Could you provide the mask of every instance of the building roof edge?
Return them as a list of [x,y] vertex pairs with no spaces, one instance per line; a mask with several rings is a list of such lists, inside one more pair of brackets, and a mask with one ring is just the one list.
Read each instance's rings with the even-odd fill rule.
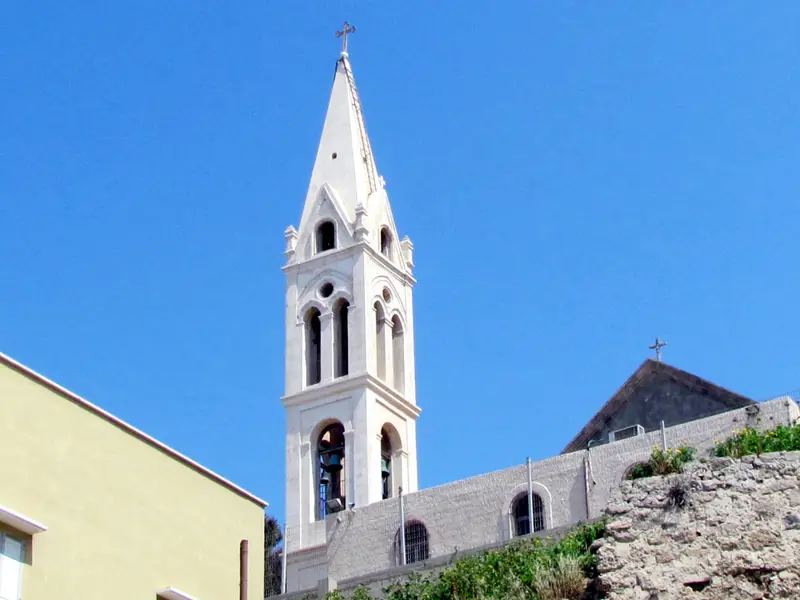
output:
[[4,363],[13,369],[32,379],[71,401],[111,423],[131,435],[136,437],[226,488],[258,505],[263,508],[270,506],[267,502],[190,458],[103,409],[51,380],[27,366],[0,352],[0,363]]

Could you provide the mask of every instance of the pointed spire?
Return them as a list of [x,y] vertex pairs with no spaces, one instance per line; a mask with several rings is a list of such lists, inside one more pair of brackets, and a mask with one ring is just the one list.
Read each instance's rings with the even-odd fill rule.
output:
[[[337,61],[333,85],[326,116],[300,225],[302,232],[317,201],[321,189],[326,184],[332,188],[336,202],[350,223],[355,221],[356,207],[360,204],[369,209],[369,196],[382,188],[366,129],[360,100],[347,53],[344,49]],[[355,29],[346,24],[344,31],[351,33]]]

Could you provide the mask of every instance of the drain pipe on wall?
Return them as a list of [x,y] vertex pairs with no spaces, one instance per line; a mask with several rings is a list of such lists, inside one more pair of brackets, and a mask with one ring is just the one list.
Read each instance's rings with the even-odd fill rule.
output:
[[591,456],[591,448],[592,442],[590,441],[587,446],[584,457],[584,473],[585,495],[585,508],[587,520],[591,518],[591,491],[593,486],[597,484],[594,478],[592,461]]
[[532,475],[532,464],[529,456],[526,460],[527,466],[528,488],[528,505],[529,527],[529,533],[533,533],[534,529],[533,524],[533,498]]
[[664,420],[661,420],[660,428],[661,428],[662,449],[665,453],[667,449],[667,442],[666,437],[665,424]]
[[287,567],[288,529],[285,523],[283,530],[283,546],[281,559],[281,594],[286,594],[287,588]]
[[400,533],[400,565],[406,565],[406,551],[405,526],[405,521],[403,499],[403,491],[402,486],[398,488],[399,505],[400,525],[399,531]]
[[248,558],[248,540],[241,540],[239,557],[240,559],[240,600],[247,600],[248,596],[248,572],[247,568]]

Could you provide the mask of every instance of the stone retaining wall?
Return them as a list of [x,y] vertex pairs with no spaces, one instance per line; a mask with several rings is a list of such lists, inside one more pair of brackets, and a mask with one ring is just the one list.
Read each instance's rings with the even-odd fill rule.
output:
[[740,459],[717,458],[691,464],[684,474],[624,482],[610,500],[607,511],[610,518],[607,538],[598,542],[598,563],[601,587],[607,590],[609,600],[670,600],[681,598],[732,600],[762,598],[800,598],[800,451]]

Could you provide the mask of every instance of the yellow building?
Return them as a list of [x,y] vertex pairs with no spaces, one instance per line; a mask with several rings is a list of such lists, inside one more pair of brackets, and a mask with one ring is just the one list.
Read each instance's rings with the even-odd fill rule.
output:
[[[209,600],[263,600],[264,549],[263,544],[265,502],[108,413],[0,353],[0,600],[100,599]],[[245,579],[245,595],[240,595],[240,579]],[[248,550],[243,561],[242,546]]]

